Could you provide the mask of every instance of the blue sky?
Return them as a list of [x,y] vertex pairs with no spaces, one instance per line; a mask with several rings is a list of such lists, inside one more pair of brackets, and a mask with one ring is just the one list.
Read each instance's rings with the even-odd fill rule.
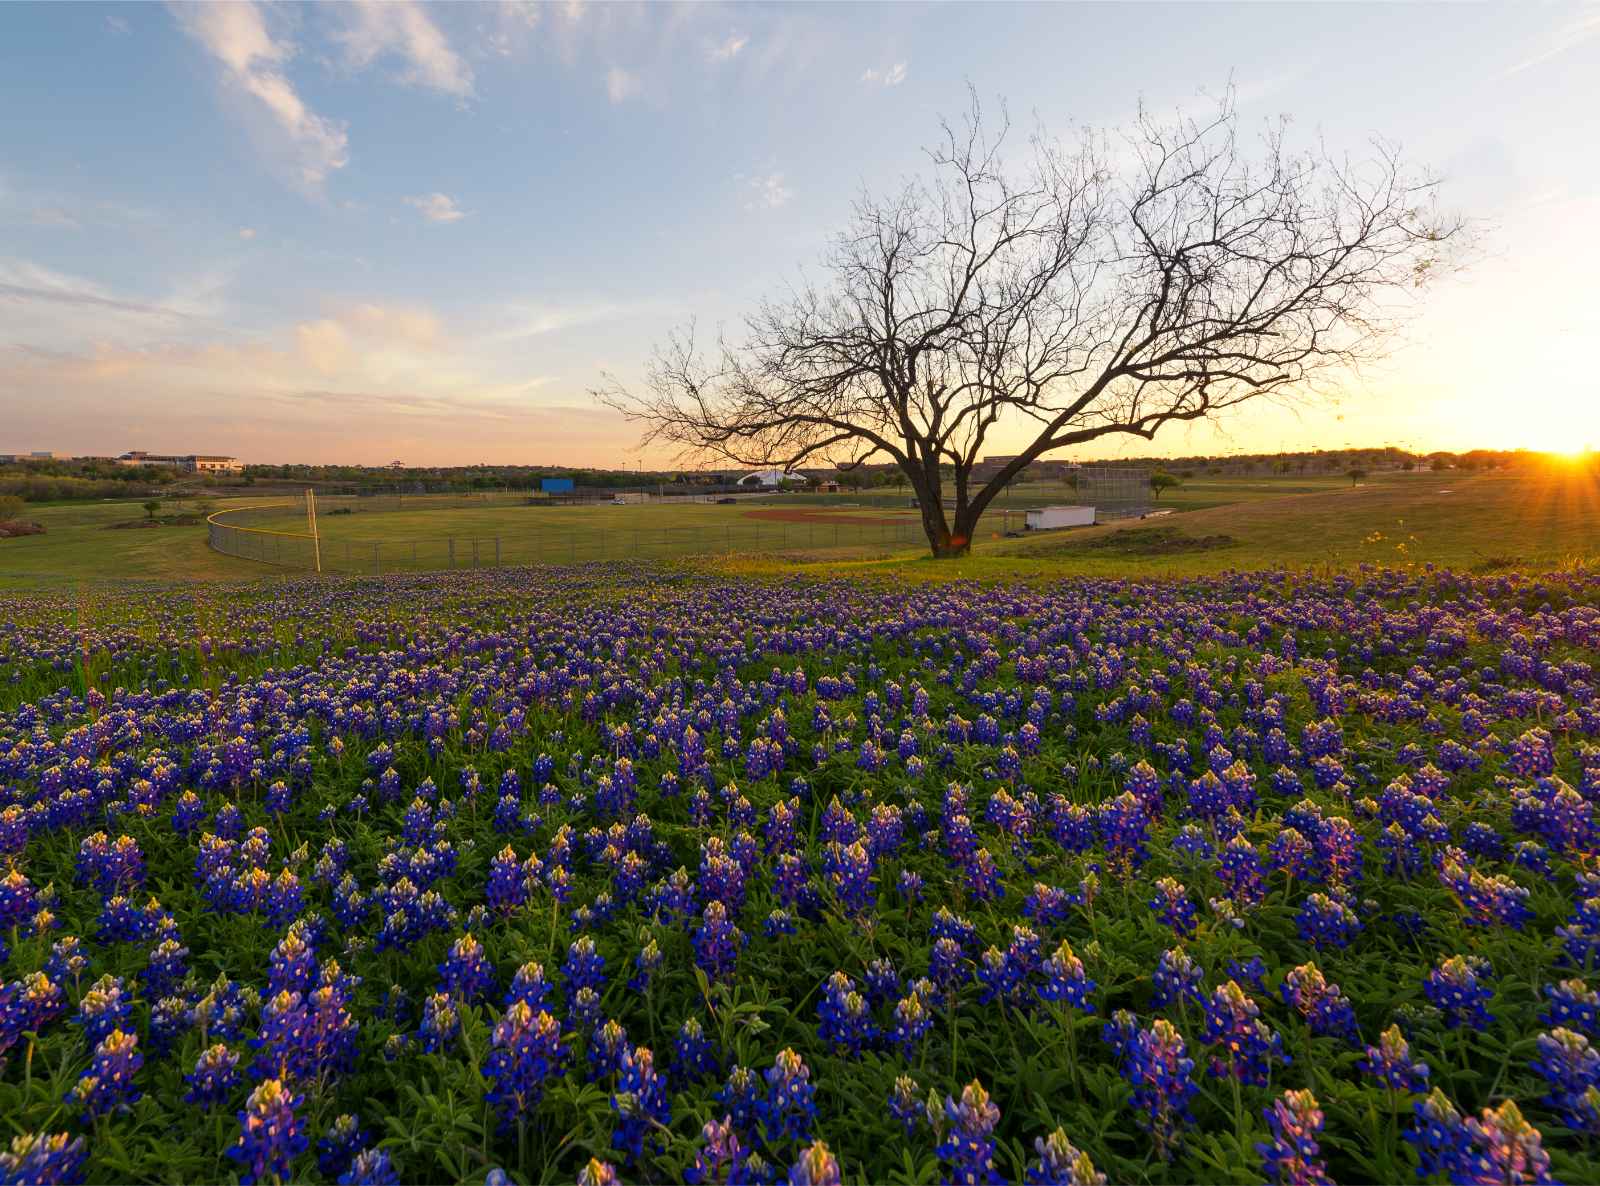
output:
[[1159,440],[1162,452],[1387,444],[1428,447],[1600,445],[1600,392],[1583,348],[1600,338],[1600,156],[1592,148],[1600,59],[1598,5],[453,5],[0,5],[0,445],[106,454],[130,448],[218,452],[259,460],[632,464],[635,433],[587,397],[603,371],[635,377],[655,340],[689,317],[728,323],[814,262],[860,187],[884,190],[918,167],[941,114],[960,114],[966,87],[1060,133],[1125,122],[1138,103],[1174,112],[1233,82],[1246,126],[1289,113],[1296,135],[1355,150],[1380,133],[1444,175],[1444,201],[1483,222],[1483,253],[1472,271],[1441,286],[1388,363],[1345,379],[1339,399],[1253,412]]

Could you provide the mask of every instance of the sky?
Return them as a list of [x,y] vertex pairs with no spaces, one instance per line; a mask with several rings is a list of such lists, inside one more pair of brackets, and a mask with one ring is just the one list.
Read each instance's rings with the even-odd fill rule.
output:
[[1246,129],[1288,114],[1294,136],[1354,152],[1380,134],[1443,177],[1441,199],[1481,230],[1473,267],[1437,286],[1389,358],[1341,380],[1336,393],[1279,407],[1254,404],[1219,424],[1172,429],[1154,443],[1105,446],[1084,457],[1396,445],[1416,449],[1600,447],[1600,390],[1590,350],[1600,338],[1600,155],[1592,146],[1600,64],[1600,5],[1481,4],[715,5],[353,3],[304,6],[245,2],[226,4],[0,4],[0,450],[216,452],[255,462],[649,465],[669,456],[637,451],[638,432],[588,395],[606,373],[636,381],[655,343],[686,320],[724,326],[814,267],[860,190],[890,191],[923,166],[941,116],[963,112],[967,88],[1059,133],[1124,124],[1139,104],[1174,113],[1232,84]]

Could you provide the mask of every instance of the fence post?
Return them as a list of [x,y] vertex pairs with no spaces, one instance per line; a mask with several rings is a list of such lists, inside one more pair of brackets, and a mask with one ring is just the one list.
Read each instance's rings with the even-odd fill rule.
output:
[[376,575],[381,575],[381,542],[374,540],[373,547],[373,555],[374,571]]
[[500,537],[494,537],[494,552],[495,556],[494,563],[497,568],[501,566],[501,542]]
[[478,539],[474,536],[472,539],[472,566],[475,570],[479,565]]
[[448,552],[448,567],[455,568],[455,546],[453,537],[447,538]]

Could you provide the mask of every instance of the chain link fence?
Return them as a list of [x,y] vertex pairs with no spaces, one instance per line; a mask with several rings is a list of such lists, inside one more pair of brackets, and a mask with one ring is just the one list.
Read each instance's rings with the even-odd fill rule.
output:
[[323,571],[374,574],[397,571],[577,563],[585,561],[764,553],[841,548],[898,548],[926,543],[920,523],[909,519],[904,523],[749,520],[714,525],[671,527],[588,525],[545,525],[511,535],[461,534],[421,538],[328,537],[251,525],[280,520],[299,509],[288,503],[219,511],[207,518],[209,545],[218,552],[284,568],[308,571],[320,566]]

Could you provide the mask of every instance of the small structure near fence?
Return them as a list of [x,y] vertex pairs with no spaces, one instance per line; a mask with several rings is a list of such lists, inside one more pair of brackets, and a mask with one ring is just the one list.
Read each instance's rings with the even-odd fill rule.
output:
[[1058,505],[1026,510],[1025,525],[1028,530],[1049,530],[1068,527],[1093,525],[1097,519],[1095,506],[1073,505]]

